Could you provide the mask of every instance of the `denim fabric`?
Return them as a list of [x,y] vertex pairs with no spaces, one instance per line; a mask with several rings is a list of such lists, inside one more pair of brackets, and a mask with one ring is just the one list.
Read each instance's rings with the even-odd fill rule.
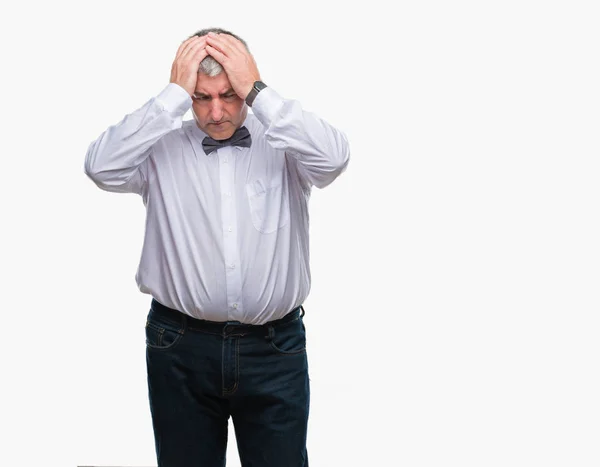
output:
[[159,467],[225,467],[228,435],[228,420],[231,415],[242,467],[308,467],[306,441],[310,394],[303,307],[299,307],[281,319],[262,325],[246,325],[236,321],[216,322],[195,319],[164,306],[153,299],[146,325],[146,349],[149,398]]

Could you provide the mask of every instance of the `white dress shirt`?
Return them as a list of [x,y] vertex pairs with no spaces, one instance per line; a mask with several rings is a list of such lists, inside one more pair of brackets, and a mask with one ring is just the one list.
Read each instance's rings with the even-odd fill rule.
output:
[[136,279],[140,291],[151,295],[161,303],[196,318],[217,321],[237,320],[243,323],[261,324],[281,317],[305,301],[310,289],[308,203],[312,186],[325,187],[344,171],[349,161],[349,146],[344,134],[313,114],[303,110],[297,101],[284,99],[268,86],[259,93],[243,124],[249,130],[252,140],[251,148],[223,147],[206,155],[201,144],[205,135],[192,120],[182,121],[183,115],[191,108],[192,100],[188,93],[178,85],[171,83],[157,96],[100,135],[89,147],[85,161],[85,173],[103,190],[114,192],[132,192],[141,195],[146,209],[145,237]]

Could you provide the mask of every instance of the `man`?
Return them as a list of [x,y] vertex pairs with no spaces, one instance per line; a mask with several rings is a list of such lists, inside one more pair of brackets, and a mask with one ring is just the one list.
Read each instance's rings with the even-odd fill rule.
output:
[[[341,132],[301,107],[297,101],[284,99],[262,82],[258,68],[244,41],[223,29],[206,29],[198,32],[180,45],[172,66],[170,83],[160,94],[104,132],[88,149],[84,172],[102,189],[114,192],[133,192],[142,196],[147,212],[144,246],[136,278],[140,291],[153,296],[146,324],[147,366],[150,404],[159,467],[225,466],[228,420],[232,416],[242,466],[308,467],[306,437],[309,407],[309,383],[302,304],[310,289],[308,200],[313,186],[324,188],[345,170],[350,156],[347,140]],[[181,121],[190,106],[195,120]]]

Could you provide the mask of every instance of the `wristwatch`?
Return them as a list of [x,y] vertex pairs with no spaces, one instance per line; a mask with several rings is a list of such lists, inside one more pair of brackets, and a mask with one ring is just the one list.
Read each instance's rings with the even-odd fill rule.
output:
[[251,107],[256,97],[261,90],[267,87],[267,86],[264,82],[260,81],[255,81],[251,90],[245,100],[246,104]]

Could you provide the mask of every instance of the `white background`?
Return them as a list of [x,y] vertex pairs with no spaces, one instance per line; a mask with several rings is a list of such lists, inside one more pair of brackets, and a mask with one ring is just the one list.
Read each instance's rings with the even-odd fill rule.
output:
[[[1,260],[2,284],[1,332],[0,464],[8,466],[156,466],[146,383],[144,324],[151,297],[138,292],[134,279],[142,244],[144,208],[140,197],[102,192],[82,173],[86,148],[100,133],[159,93],[168,82],[172,60],[181,41],[201,27],[224,27],[247,39],[265,81],[285,97],[295,99],[348,134],[352,152],[349,168],[330,188],[315,190],[311,201],[312,293],[305,304],[311,384],[311,412],[308,443],[311,466],[494,467],[600,466],[600,316],[599,128],[600,118],[599,14],[593,1],[418,1],[396,3],[393,10],[382,0],[354,4],[343,2],[129,2],[124,0],[97,2],[31,2],[9,7],[1,14],[2,70]],[[231,432],[227,467],[240,466]]]

